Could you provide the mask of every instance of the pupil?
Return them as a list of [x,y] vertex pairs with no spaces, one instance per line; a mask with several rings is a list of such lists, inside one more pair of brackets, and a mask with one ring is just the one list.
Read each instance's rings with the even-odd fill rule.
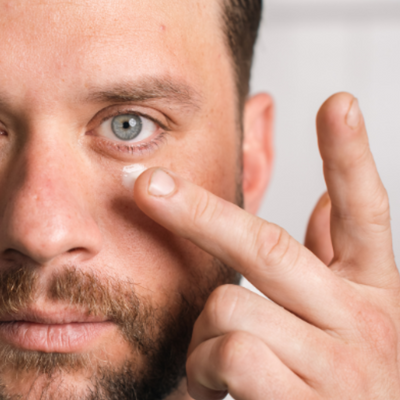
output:
[[130,127],[130,123],[128,121],[124,121],[126,122],[123,122],[123,128],[125,129],[129,129]]

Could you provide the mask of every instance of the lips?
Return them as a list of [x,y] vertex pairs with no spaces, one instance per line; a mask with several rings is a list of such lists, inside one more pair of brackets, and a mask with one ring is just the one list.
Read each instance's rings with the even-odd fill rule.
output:
[[[66,353],[77,353],[87,351],[97,343],[105,335],[115,328],[115,324],[108,320],[102,316],[89,316],[77,310],[58,310],[54,307],[42,307],[39,309],[33,309],[25,310],[17,314],[4,316],[0,318],[0,341],[24,350],[31,351]],[[44,308],[46,312],[42,311]]]

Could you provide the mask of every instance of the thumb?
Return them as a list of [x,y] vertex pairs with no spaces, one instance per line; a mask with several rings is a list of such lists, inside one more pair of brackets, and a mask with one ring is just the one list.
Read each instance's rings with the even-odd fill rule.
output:
[[329,265],[333,258],[334,254],[331,240],[330,229],[330,222],[331,202],[328,193],[326,193],[321,196],[310,218],[305,239],[305,246],[311,251],[323,262],[327,265]]

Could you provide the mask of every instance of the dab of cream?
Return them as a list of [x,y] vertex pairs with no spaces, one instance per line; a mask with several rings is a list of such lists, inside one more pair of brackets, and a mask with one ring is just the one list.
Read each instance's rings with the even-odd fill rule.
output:
[[144,166],[140,164],[132,164],[134,165],[130,165],[123,168],[123,172],[122,179],[123,184],[127,189],[132,190],[134,186],[136,180],[147,168]]

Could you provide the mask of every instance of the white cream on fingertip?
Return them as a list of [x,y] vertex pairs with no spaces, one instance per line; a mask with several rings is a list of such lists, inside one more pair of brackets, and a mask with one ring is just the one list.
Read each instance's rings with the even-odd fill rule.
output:
[[125,187],[129,190],[133,190],[133,189],[135,182],[140,175],[147,169],[144,165],[140,164],[132,164],[134,165],[130,165],[123,168],[122,180],[124,187]]

